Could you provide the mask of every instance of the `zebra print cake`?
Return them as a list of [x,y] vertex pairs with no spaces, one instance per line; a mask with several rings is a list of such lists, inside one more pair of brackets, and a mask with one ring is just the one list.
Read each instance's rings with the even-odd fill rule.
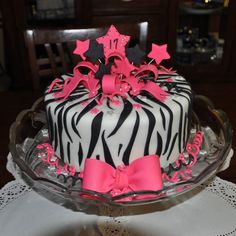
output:
[[118,96],[114,99],[104,98],[101,105],[97,101],[102,97],[103,91],[99,89],[96,96],[91,97],[88,89],[82,84],[76,87],[70,95],[65,99],[58,98],[54,94],[62,91],[61,87],[70,76],[65,75],[55,81],[57,85],[46,91],[45,96],[45,102],[51,143],[57,156],[70,165],[75,167],[77,171],[83,170],[84,163],[86,158],[93,158],[104,161],[115,167],[122,165],[128,165],[134,160],[147,155],[155,154],[159,156],[161,165],[163,168],[174,162],[184,150],[187,142],[190,128],[191,111],[192,103],[192,95],[189,83],[182,77],[175,73],[164,73],[158,75],[158,80],[154,81],[162,90],[167,91],[169,95],[164,102],[156,99],[151,95],[145,91],[138,95],[134,96],[128,93],[126,97]]

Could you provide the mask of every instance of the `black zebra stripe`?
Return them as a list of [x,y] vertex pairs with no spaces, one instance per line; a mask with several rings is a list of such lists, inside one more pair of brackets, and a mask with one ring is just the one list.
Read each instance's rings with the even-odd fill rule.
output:
[[129,159],[132,148],[137,134],[140,122],[140,118],[138,113],[136,110],[136,121],[133,128],[132,134],[127,147],[125,151],[124,152],[123,157],[122,159],[124,164],[127,165],[129,164]]
[[144,155],[148,155],[149,154],[149,150],[150,142],[154,127],[155,127],[156,121],[155,117],[152,112],[151,112],[148,110],[144,108],[142,108],[145,112],[149,120],[148,133],[146,139],[146,141],[144,151]]
[[167,130],[167,135],[166,144],[164,150],[165,151],[161,154],[165,155],[167,153],[169,146],[169,145],[172,135],[173,118],[173,113],[169,107],[165,104],[152,97],[149,95],[147,95],[149,99],[155,103],[159,104],[164,109],[168,112],[170,118],[169,119],[169,124]]
[[117,132],[124,122],[128,117],[130,114],[133,108],[132,104],[127,100],[125,101],[124,102],[124,106],[122,111],[120,115],[117,123],[115,127],[111,133],[109,134],[108,138],[112,136]]
[[102,121],[103,116],[103,112],[101,112],[97,114],[93,120],[91,126],[91,136],[88,152],[87,157],[91,157],[92,154],[97,143],[100,133]]
[[158,131],[157,132],[157,146],[155,154],[159,156],[160,157],[162,153],[162,149],[163,143],[162,138]]
[[80,134],[76,126],[75,122],[75,118],[77,114],[77,113],[76,111],[72,117],[71,121],[72,129],[75,133],[75,135],[76,133],[78,137],[81,138]]
[[162,109],[163,108],[160,108],[160,112],[162,119],[162,124],[165,131],[166,129],[166,120],[165,115]]
[[175,144],[178,134],[177,132],[174,136],[173,141],[172,139],[172,144],[171,144],[167,158],[168,161],[169,159],[169,158],[172,152],[173,152],[173,148]]
[[[69,106],[64,110],[63,117],[63,123],[65,130],[66,133],[71,142],[73,143],[73,141],[68,130],[67,123],[67,116],[69,112],[69,110],[70,112],[72,108],[82,103],[81,102],[81,101],[77,102],[76,102]],[[78,131],[78,130],[74,133],[78,134],[79,138],[80,136],[80,135]],[[80,95],[82,96],[78,96],[78,99],[84,96],[85,95]],[[77,114],[76,112],[75,114]],[[72,126],[74,126],[73,124]],[[73,130],[75,130],[74,128]]]
[[58,137],[57,126],[55,122],[54,127],[54,138],[55,136],[54,143],[54,149],[57,150],[58,144]]
[[61,109],[58,113],[57,119],[58,129],[58,136],[60,137],[59,140],[60,156],[60,157],[62,160],[63,162],[64,160],[64,153],[63,142],[62,138],[63,126],[62,116],[63,108],[61,108]]
[[181,147],[182,149],[181,144],[183,133],[183,107],[179,102],[174,99],[173,100],[180,108],[180,115],[179,126],[179,130],[178,141],[179,153],[180,153],[182,152]]
[[105,129],[102,134],[102,145],[103,143],[104,156],[105,162],[109,164],[115,168],[115,163],[114,165],[113,159],[108,146],[106,142],[105,135]]
[[53,142],[55,138],[55,134],[52,126],[53,126],[53,120],[52,118],[51,111],[51,107],[48,107],[50,108],[46,111],[47,115],[47,120],[48,124],[52,124],[52,125],[49,125],[49,135],[51,143],[53,143]]
[[120,154],[121,150],[123,146],[123,144],[119,144],[118,153],[118,157]]
[[78,162],[80,166],[81,166],[83,159],[83,151],[81,143],[79,143],[78,156]]
[[67,142],[67,152],[68,162],[70,163],[71,162],[71,158],[70,151],[71,150],[70,147],[70,142]]

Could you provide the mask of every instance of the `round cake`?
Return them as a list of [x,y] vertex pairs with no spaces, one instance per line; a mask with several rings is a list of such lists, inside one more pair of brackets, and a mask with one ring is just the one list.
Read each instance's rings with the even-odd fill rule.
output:
[[[137,96],[132,96],[128,94],[126,98],[117,96],[112,102],[108,97],[104,99],[101,105],[96,102],[102,95],[102,91],[98,93],[95,97],[90,98],[88,90],[83,85],[79,86],[64,100],[55,98],[54,94],[61,89],[55,88],[45,94],[45,100],[51,143],[57,156],[65,162],[75,167],[77,171],[82,171],[84,164],[86,158],[95,158],[106,162],[115,167],[122,165],[127,165],[136,159],[148,155],[158,155],[160,158],[161,166],[165,167],[174,162],[185,149],[189,134],[191,114],[191,88],[184,78],[176,74],[159,74],[157,85],[170,94],[163,103],[147,93],[143,93]],[[57,83],[62,84],[70,77],[66,75],[57,80]]]

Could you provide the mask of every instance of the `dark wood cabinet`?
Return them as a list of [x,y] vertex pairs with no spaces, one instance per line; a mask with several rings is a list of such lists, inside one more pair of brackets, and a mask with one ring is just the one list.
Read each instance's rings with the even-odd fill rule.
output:
[[166,29],[168,17],[167,15],[169,3],[169,1],[157,0],[150,1],[142,0],[124,1],[126,0],[116,0],[112,1],[106,0],[99,0],[95,1],[91,1],[92,5],[91,24],[114,24],[122,22],[135,22],[148,21],[150,30],[149,38],[155,41],[160,41],[166,40],[166,34],[167,30]]
[[225,33],[224,56],[221,63],[216,65],[179,65],[176,61],[176,50],[177,32],[179,17],[179,10],[180,0],[81,0],[74,0],[74,13],[73,17],[63,18],[54,17],[44,19],[37,17],[37,12],[36,0],[9,0],[0,2],[1,9],[3,17],[3,22],[5,42],[6,63],[7,71],[11,77],[14,87],[31,86],[29,70],[29,64],[25,47],[23,33],[26,28],[42,28],[57,27],[74,28],[107,25],[119,23],[149,21],[149,29],[148,44],[150,49],[152,42],[160,44],[168,43],[168,50],[172,57],[168,66],[173,66],[180,73],[187,77],[187,79],[200,81],[211,80],[234,80],[236,76],[236,45],[234,44],[236,37],[236,15],[234,14],[236,10],[236,1],[230,0],[225,26]]
[[[199,82],[210,81],[214,82],[219,81],[233,81],[236,79],[235,75],[236,59],[235,55],[236,45],[236,26],[236,1],[230,0],[227,6],[201,9],[197,8],[192,8],[190,7],[184,12],[179,9],[177,14],[178,26],[180,28],[180,20],[185,21],[185,25],[189,28],[189,24],[192,28],[187,29],[190,31],[198,30],[198,39],[194,40],[199,44],[201,40],[208,44],[212,44],[212,45],[200,48],[199,52],[193,60],[188,61],[188,57],[194,55],[194,53],[188,53],[188,45],[185,48],[185,53],[181,56],[185,60],[184,63],[178,63],[178,45],[175,46],[176,50],[174,50],[174,66],[180,74],[184,75],[187,79],[193,82]],[[185,3],[191,2],[185,0],[179,1],[179,5]],[[190,35],[186,44],[190,44],[191,38],[195,36]],[[217,58],[218,50],[221,55]],[[219,42],[220,42],[224,42],[220,47]],[[183,27],[184,22],[181,22]],[[198,48],[198,45],[194,46]]]
[[228,62],[230,65],[229,72],[231,77],[235,79],[236,81],[236,1],[231,0],[231,7],[229,16],[230,26],[228,36],[230,38],[229,47],[228,52],[229,50],[228,57]]

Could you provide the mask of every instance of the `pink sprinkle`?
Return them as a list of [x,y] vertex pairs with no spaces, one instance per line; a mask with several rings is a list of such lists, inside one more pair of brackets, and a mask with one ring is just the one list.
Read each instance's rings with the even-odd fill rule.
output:
[[165,81],[169,82],[173,82],[174,81],[170,78],[166,78],[168,79]]
[[85,106],[88,105],[88,101],[87,100],[82,102],[81,101],[81,105]]
[[93,108],[91,111],[92,114],[96,114],[100,111],[96,108]]
[[74,166],[70,166],[69,169],[69,174],[72,176],[74,176],[76,172],[76,170]]
[[189,175],[190,174],[192,173],[192,170],[187,168],[185,171],[185,173]]
[[57,168],[56,171],[56,175],[60,175],[62,173],[62,169],[61,168]]
[[111,100],[111,103],[117,106],[120,106],[121,104],[122,103],[118,100],[113,100],[115,99]]
[[133,108],[136,109],[141,109],[142,107],[142,105],[140,104],[133,104]]

